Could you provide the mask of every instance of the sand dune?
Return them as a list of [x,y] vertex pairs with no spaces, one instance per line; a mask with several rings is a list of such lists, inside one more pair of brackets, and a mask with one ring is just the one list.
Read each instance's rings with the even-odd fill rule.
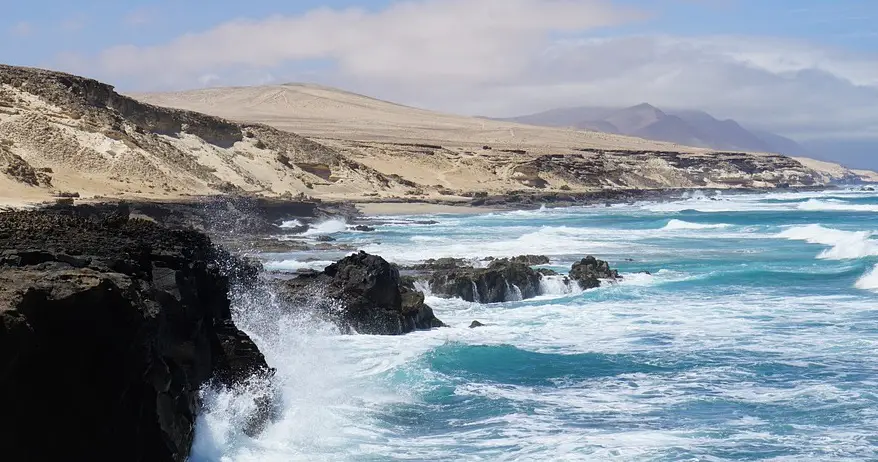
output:
[[565,152],[578,148],[649,150],[683,150],[689,152],[703,152],[704,150],[631,137],[579,130],[535,126],[441,113],[396,104],[344,91],[316,85],[286,84],[267,86],[214,88],[183,92],[138,94],[129,95],[136,99],[156,105],[196,111],[244,122],[259,122],[314,138],[386,142],[440,144],[444,146],[477,148],[486,145],[503,149],[525,149],[535,152]]

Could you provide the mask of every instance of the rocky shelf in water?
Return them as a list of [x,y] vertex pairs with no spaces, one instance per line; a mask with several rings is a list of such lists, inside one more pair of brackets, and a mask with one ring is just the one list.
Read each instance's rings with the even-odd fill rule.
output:
[[433,295],[441,297],[457,297],[469,302],[486,303],[493,303],[524,300],[548,294],[549,284],[544,283],[550,278],[555,278],[562,285],[572,290],[574,286],[581,290],[593,289],[600,286],[602,281],[616,281],[622,278],[616,270],[612,270],[607,262],[588,256],[573,265],[568,276],[563,276],[549,269],[532,267],[548,264],[549,258],[539,255],[523,255],[510,258],[488,258],[482,261],[488,264],[484,267],[476,267],[463,259],[445,258],[429,260],[424,263],[407,267],[408,277],[413,280],[422,279]]

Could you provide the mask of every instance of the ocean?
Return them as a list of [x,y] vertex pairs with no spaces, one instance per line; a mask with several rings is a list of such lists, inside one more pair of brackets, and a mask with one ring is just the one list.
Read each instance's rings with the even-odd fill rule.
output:
[[[472,258],[543,254],[552,258],[548,268],[563,272],[587,254],[606,260],[625,277],[622,282],[583,292],[556,279],[544,282],[544,295],[530,300],[484,305],[426,296],[438,317],[453,327],[395,337],[342,335],[332,326],[280,309],[271,299],[242,297],[235,303],[236,322],[253,337],[277,372],[279,413],[256,439],[242,434],[240,424],[253,409],[250,390],[204,390],[205,411],[198,421],[192,461],[567,461],[878,460],[878,239],[878,192],[851,190],[706,196],[696,193],[677,201],[487,213],[480,215],[426,215],[382,218],[373,233],[351,232],[338,221],[324,223],[310,234],[330,234],[340,241],[402,264],[440,257]],[[308,267],[320,269],[345,253],[265,255],[269,268],[292,271]],[[487,326],[469,330],[474,319]]]

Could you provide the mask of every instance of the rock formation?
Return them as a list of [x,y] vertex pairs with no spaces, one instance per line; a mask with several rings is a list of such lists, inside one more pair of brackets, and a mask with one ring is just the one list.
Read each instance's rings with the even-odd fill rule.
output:
[[440,327],[445,325],[434,316],[432,309],[424,303],[424,295],[400,277],[398,269],[380,257],[359,252],[327,267],[322,273],[304,274],[294,279],[280,283],[279,291],[290,307],[303,306],[312,307],[345,330],[352,330],[363,334],[398,335],[421,329]]
[[113,213],[90,217],[80,210],[0,213],[0,321],[0,441],[5,460],[83,460],[186,461],[192,443],[195,419],[200,408],[199,389],[209,383],[233,385],[255,374],[272,374],[254,343],[231,320],[228,292],[231,278],[245,282],[253,278],[256,270],[214,248],[208,238],[195,231],[166,228],[148,220],[130,219],[124,207]]
[[434,272],[428,279],[428,283],[432,292],[438,296],[453,297],[459,297],[467,301],[482,303],[492,303],[521,300],[536,297],[540,292],[540,285],[541,275],[525,263],[507,260],[495,260],[486,268],[478,268],[458,266],[450,269],[441,269]]
[[607,261],[599,260],[592,256],[588,256],[578,262],[574,263],[569,274],[569,278],[577,282],[581,288],[585,290],[599,287],[601,284],[601,279],[616,280],[621,278],[616,270],[611,270]]

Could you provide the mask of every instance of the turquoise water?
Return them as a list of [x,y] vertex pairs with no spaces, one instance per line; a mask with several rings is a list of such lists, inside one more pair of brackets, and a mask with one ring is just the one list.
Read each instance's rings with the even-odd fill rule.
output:
[[[878,261],[878,194],[855,191],[694,197],[676,202],[499,213],[475,216],[448,215],[387,218],[376,233],[346,232],[335,222],[323,227],[337,239],[401,263],[446,256],[470,258],[542,253],[551,257],[550,267],[562,271],[588,253],[607,260],[625,276],[624,282],[584,292],[555,283],[545,287],[548,294],[532,300],[482,305],[427,296],[438,317],[453,327],[399,337],[345,336],[304,314],[288,314],[268,301],[244,300],[237,304],[237,317],[278,369],[280,411],[274,423],[256,440],[238,433],[236,425],[251,409],[247,393],[206,391],[207,413],[199,420],[195,460],[459,461],[690,460],[878,460],[878,271],[873,271]],[[305,262],[306,257],[332,260],[339,255],[271,255],[273,268],[321,267],[322,262]],[[488,325],[478,329],[466,328],[475,319]],[[412,221],[433,219],[438,225],[415,225]]]

